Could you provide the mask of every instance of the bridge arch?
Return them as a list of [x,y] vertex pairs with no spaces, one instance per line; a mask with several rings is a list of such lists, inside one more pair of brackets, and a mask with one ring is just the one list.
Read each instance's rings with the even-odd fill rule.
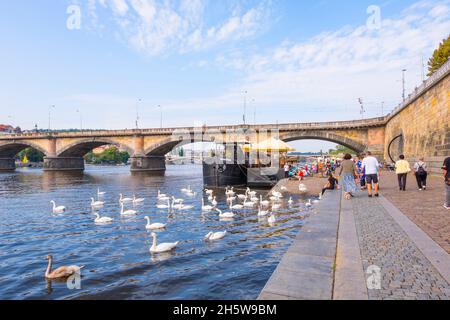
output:
[[113,145],[119,148],[124,149],[132,156],[134,152],[134,150],[128,146],[118,142],[113,139],[107,138],[96,138],[80,139],[66,145],[60,150],[58,150],[57,155],[59,157],[84,157],[88,153],[94,149],[102,146],[109,145]]
[[351,149],[358,153],[362,153],[368,149],[367,145],[361,143],[350,138],[339,135],[331,132],[319,131],[302,131],[298,132],[289,132],[280,134],[280,139],[286,142],[290,142],[300,140],[319,140],[333,142],[341,145]]
[[0,158],[13,158],[22,150],[30,147],[41,152],[46,156],[48,152],[41,146],[35,143],[27,141],[13,141],[11,142],[0,142]]

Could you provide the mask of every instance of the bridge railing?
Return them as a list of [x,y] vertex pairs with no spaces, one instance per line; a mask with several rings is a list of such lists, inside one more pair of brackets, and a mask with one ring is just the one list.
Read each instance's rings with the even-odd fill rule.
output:
[[[302,123],[273,124],[251,125],[208,126],[200,128],[202,130],[225,132],[228,130],[247,129],[259,130],[264,129],[271,130],[275,129],[282,130],[299,130],[318,129],[316,130],[359,128],[374,126],[380,126],[384,125],[386,121],[385,117],[375,118],[351,121],[322,122]],[[47,138],[79,137],[94,136],[99,137],[103,136],[132,135],[171,135],[175,130],[193,132],[200,129],[197,127],[178,128],[139,129],[125,130],[87,130],[71,132],[52,132],[32,133],[32,132],[7,135],[0,135],[0,140],[4,139],[31,138]]]

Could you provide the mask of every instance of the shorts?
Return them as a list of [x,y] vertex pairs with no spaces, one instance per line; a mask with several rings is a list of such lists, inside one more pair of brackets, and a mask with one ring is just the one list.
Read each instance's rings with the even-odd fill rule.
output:
[[370,175],[366,175],[366,180],[367,184],[377,184],[379,182],[378,179],[378,175],[376,174],[372,174]]

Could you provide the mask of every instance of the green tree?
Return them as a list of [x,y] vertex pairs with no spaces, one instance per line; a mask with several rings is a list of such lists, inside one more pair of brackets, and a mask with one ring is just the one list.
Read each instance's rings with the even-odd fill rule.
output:
[[429,71],[428,76],[429,76],[433,75],[436,71],[446,63],[450,57],[450,35],[445,39],[443,40],[438,49],[435,50],[433,54],[428,63],[428,69]]
[[331,155],[348,154],[346,153],[354,154],[354,151],[349,148],[348,148],[344,146],[338,145],[335,149],[331,149],[329,150],[329,154]]
[[90,151],[87,155],[86,153],[85,159],[87,163],[100,164],[112,164],[127,163],[128,160],[130,156],[129,156],[128,152],[123,152],[119,151],[117,147],[111,147],[98,154],[94,154]]
[[41,152],[35,149],[31,148],[25,148],[27,149],[23,149],[22,151],[18,153],[17,158],[19,158],[21,160],[26,156],[29,162],[43,162],[43,159],[45,155]]

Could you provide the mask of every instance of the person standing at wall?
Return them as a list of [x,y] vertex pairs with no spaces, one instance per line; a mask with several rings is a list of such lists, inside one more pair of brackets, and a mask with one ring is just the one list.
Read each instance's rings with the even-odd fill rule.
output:
[[405,156],[404,155],[400,155],[400,160],[397,161],[395,165],[396,173],[398,177],[398,179],[399,187],[400,191],[406,191],[407,175],[411,171],[409,163],[405,160]]
[[426,190],[427,186],[427,178],[428,174],[427,169],[427,165],[424,161],[424,158],[420,158],[414,165],[414,172],[417,182],[419,190],[419,191]]
[[362,163],[361,170],[364,170],[366,177],[366,181],[367,185],[368,195],[370,198],[374,195],[372,193],[372,189],[374,190],[376,198],[377,197],[379,197],[378,172],[380,166],[378,160],[374,157],[370,151],[368,153],[367,151],[367,156],[363,159]]
[[450,157],[447,157],[444,162],[443,167],[442,166],[445,181],[446,195],[444,207],[445,209],[450,210]]

